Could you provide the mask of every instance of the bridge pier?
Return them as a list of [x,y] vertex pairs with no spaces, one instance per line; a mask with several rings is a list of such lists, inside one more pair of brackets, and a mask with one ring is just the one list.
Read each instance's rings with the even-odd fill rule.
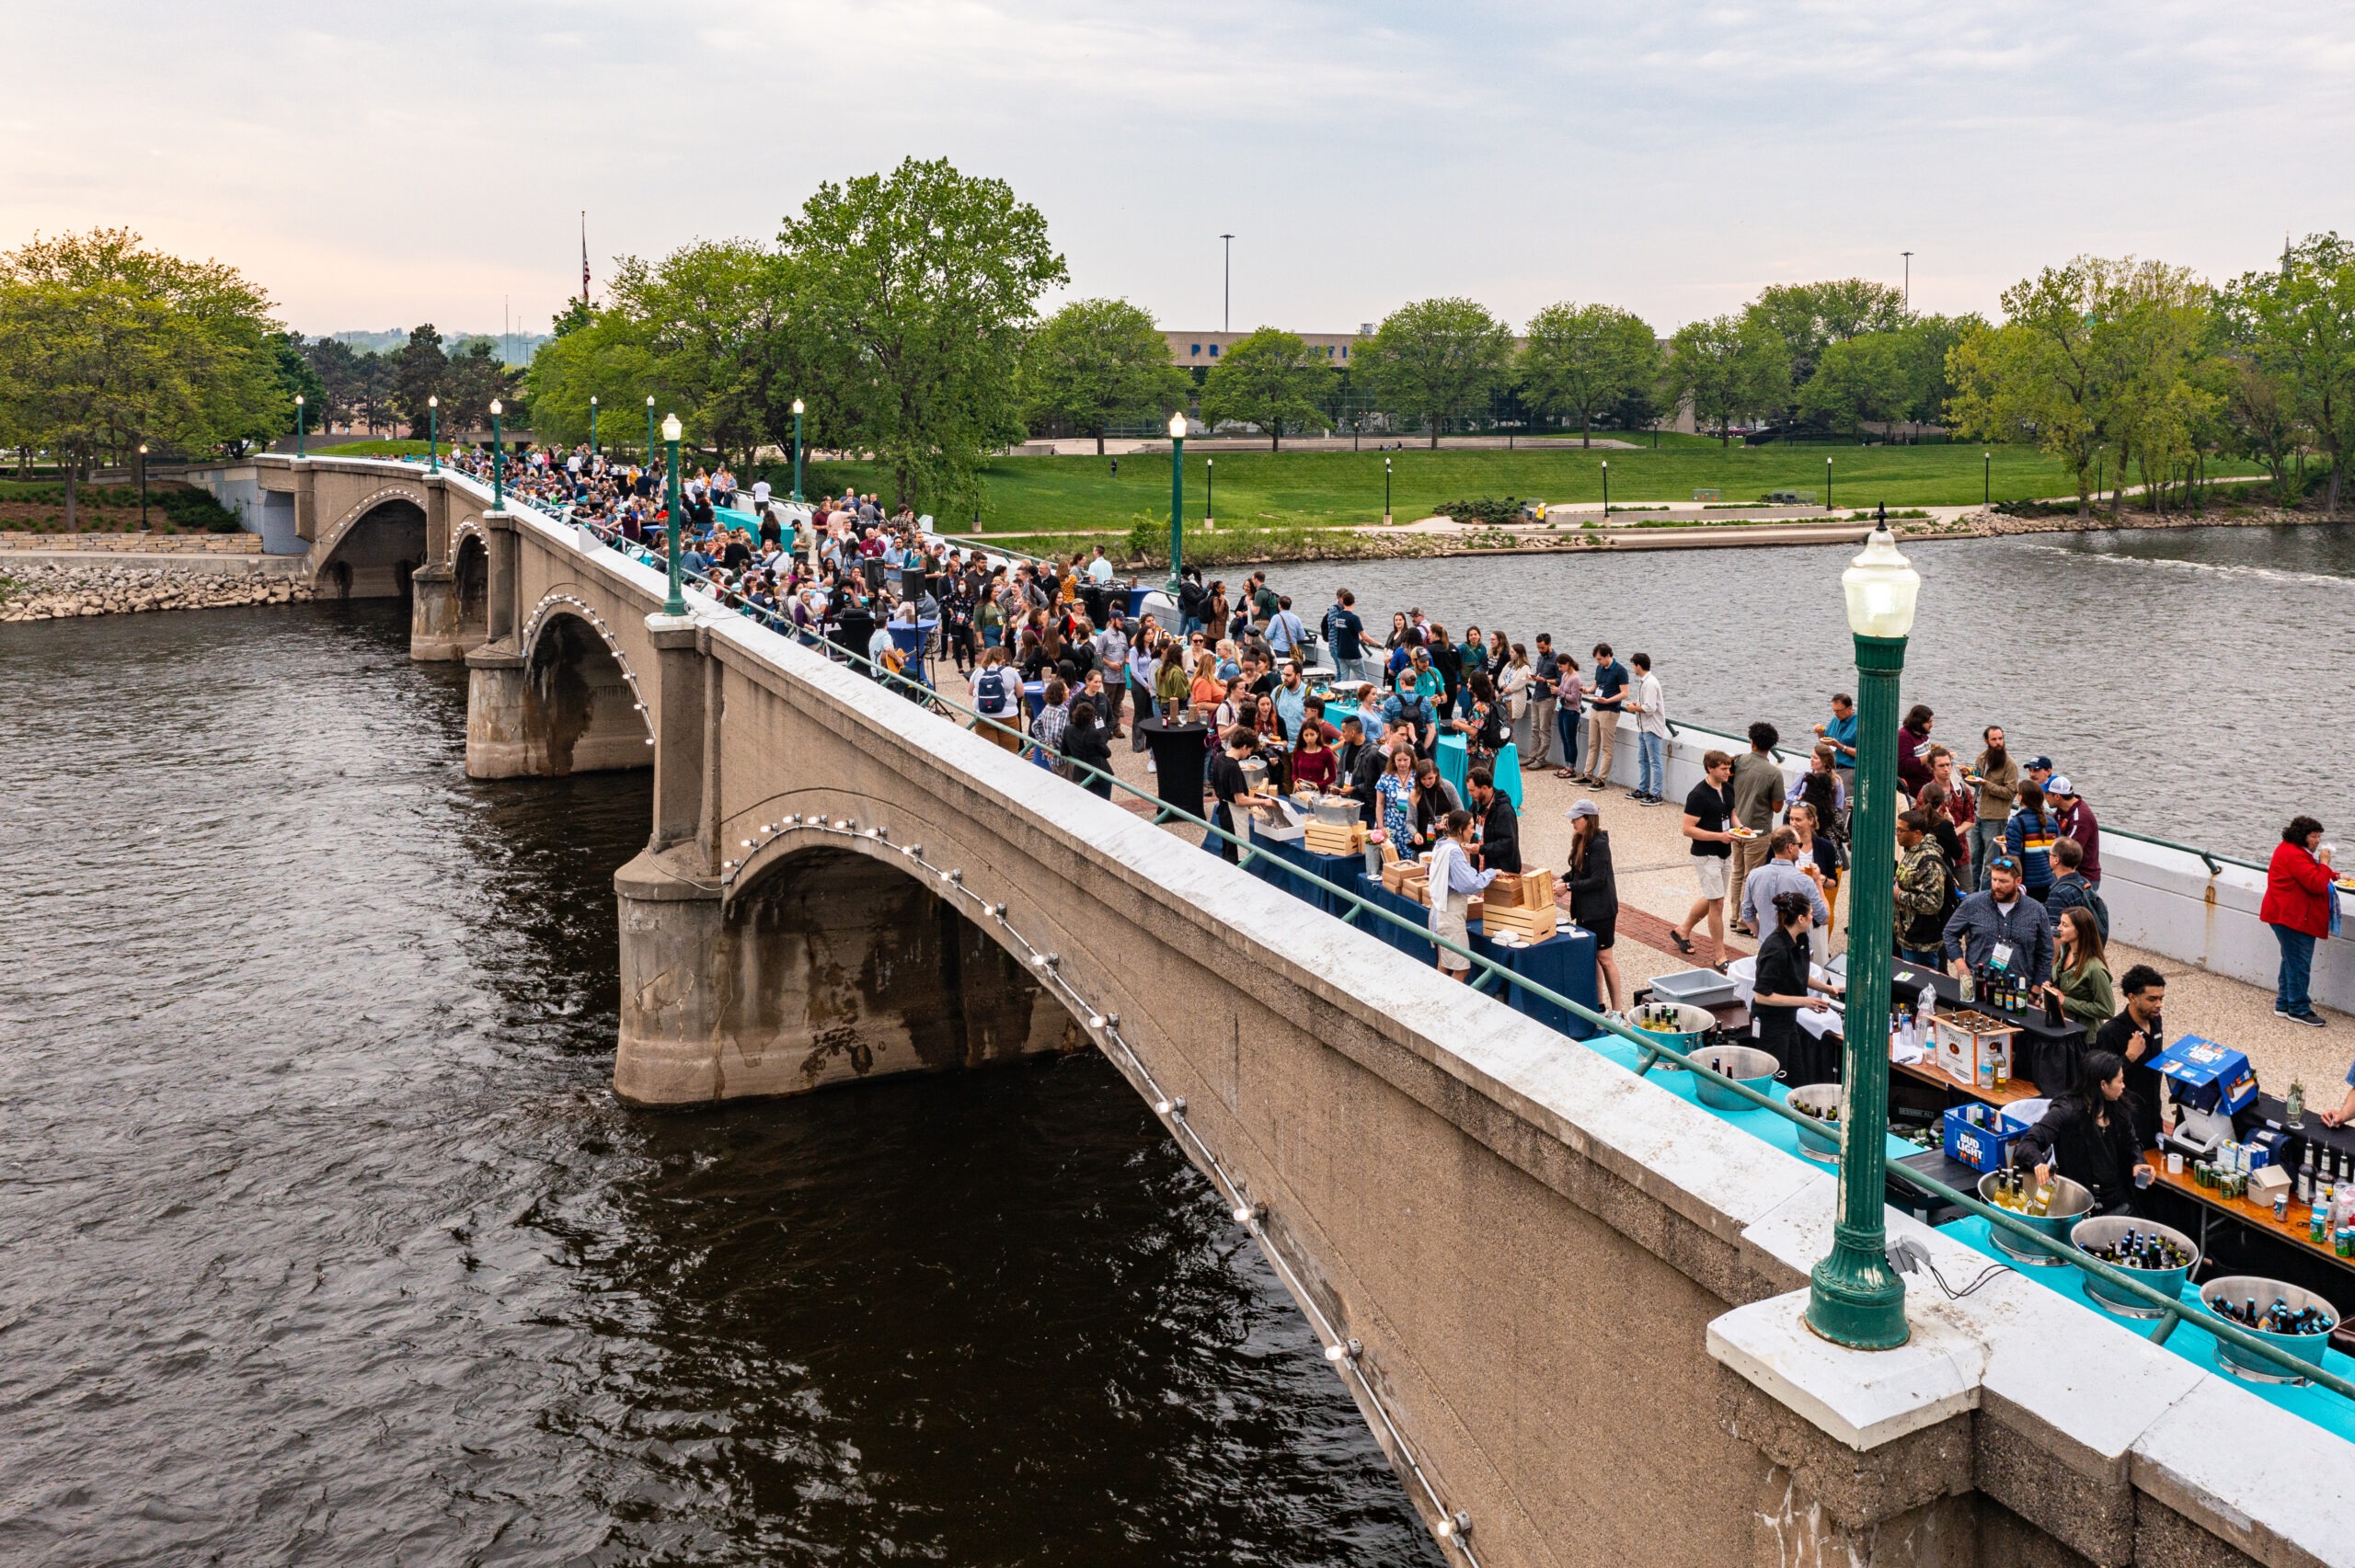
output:
[[419,567],[409,578],[412,594],[411,658],[418,661],[451,661],[463,658],[467,649],[463,640],[454,570],[446,566],[432,564]]

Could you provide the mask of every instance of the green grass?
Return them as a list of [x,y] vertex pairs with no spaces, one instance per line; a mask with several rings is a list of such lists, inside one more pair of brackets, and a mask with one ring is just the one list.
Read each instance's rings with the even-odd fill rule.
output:
[[[1660,451],[1557,450],[1216,453],[1213,498],[1221,527],[1315,527],[1380,522],[1385,458],[1392,463],[1393,515],[1401,523],[1430,515],[1440,502],[1507,496],[1559,503],[1603,499],[1603,461],[1608,461],[1613,502],[1690,504],[1694,488],[1717,487],[1727,503],[1747,503],[1772,489],[1804,489],[1823,496],[1825,458],[1832,459],[1832,499],[1842,515],[1855,508],[1976,504],[1982,499],[1982,447],[1719,446],[1700,437],[1664,438]],[[1167,521],[1171,475],[1166,456],[1141,453],[1121,457],[1117,479],[1105,458],[996,458],[984,466],[982,528],[989,532],[1125,534],[1137,521]],[[2021,446],[1993,448],[1991,495],[1998,500],[2072,494],[2074,479],[2057,463]],[[889,495],[889,477],[870,464],[811,464],[805,486],[814,494],[850,486]],[[1206,460],[1187,454],[1184,507],[1190,521],[1202,516]],[[969,517],[939,519],[944,529],[971,529]],[[2215,476],[2243,471],[2219,465]]]
[[[356,457],[429,456],[429,441],[384,439],[357,441],[327,446],[312,443],[306,448],[311,455]],[[449,451],[445,442],[442,450]]]

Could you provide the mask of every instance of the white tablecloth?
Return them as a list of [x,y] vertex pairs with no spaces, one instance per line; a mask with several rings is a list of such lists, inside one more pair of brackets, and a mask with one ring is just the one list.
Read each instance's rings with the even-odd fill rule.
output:
[[[1747,1008],[1752,1002],[1757,958],[1751,955],[1729,963],[1726,974],[1735,986],[1737,998]],[[1828,1009],[1821,1012],[1802,1009],[1797,1013],[1797,1022],[1801,1028],[1818,1039],[1840,1031],[1844,1014]],[[1819,985],[1830,985],[1829,977],[1821,967],[1810,965],[1810,979]]]

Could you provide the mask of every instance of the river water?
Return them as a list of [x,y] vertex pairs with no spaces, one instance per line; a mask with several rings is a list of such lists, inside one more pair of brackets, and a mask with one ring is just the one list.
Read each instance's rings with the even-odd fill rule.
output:
[[[2312,813],[2336,836],[2355,833],[2355,790],[2340,753],[2355,678],[2355,532],[2312,527],[2096,532],[1905,544],[1924,581],[1903,683],[1904,704],[1927,703],[1937,715],[1933,733],[1970,761],[1988,723],[2004,725],[2015,757],[2050,753],[2104,822],[2263,862],[2291,816]],[[1460,638],[1468,622],[1525,642],[1546,630],[1591,672],[1595,642],[1652,655],[1672,718],[1737,734],[1764,717],[1794,746],[1829,715],[1828,695],[1855,687],[1838,577],[1854,545],[1285,565],[1269,572],[1314,627],[1338,585],[1350,586],[1370,630],[1386,634],[1393,611],[1419,605]]]
[[649,791],[643,774],[476,785],[463,777],[464,672],[410,664],[397,610],[376,604],[161,614],[0,628],[0,1560],[14,1564],[252,1562],[1437,1563],[1439,1558],[1288,1298],[1128,1088],[1097,1058],[868,1087],[696,1116],[625,1113],[608,1093],[616,1018],[614,871],[645,839]]

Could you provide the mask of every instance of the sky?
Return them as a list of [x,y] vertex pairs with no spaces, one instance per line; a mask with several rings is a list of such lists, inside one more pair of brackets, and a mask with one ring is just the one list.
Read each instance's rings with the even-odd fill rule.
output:
[[398,6],[34,0],[12,13],[10,91],[0,98],[0,246],[65,229],[128,225],[162,248],[231,261],[271,293],[286,324],[313,334],[433,322],[446,331],[540,330],[579,285],[581,210],[596,280],[617,254],[656,257],[699,237],[770,236],[818,185],[931,156],[1004,180],[1045,214],[1077,296],[1125,296],[1174,329],[1221,325],[1223,232],[1234,237],[1232,326],[1346,332],[1418,297],[1466,294],[1517,326],[1557,300],[1629,307],[1660,330],[1738,306],[1768,282],[1865,276],[1910,286],[1916,309],[1994,314],[2005,285],[2079,253],[2156,257],[2223,280],[2277,258],[2284,234],[2354,228],[2355,32],[2332,4],[1729,3],[1199,0],[1180,7],[1074,0],[671,0],[658,6],[594,0],[411,0]]

